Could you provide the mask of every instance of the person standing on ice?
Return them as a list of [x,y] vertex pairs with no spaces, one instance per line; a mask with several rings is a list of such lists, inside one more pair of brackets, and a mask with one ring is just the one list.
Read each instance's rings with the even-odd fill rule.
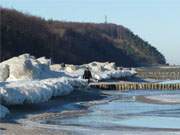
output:
[[90,78],[91,80],[92,76],[91,72],[88,67],[87,67],[84,72],[83,77],[83,79],[87,79],[88,81],[89,84],[90,82]]

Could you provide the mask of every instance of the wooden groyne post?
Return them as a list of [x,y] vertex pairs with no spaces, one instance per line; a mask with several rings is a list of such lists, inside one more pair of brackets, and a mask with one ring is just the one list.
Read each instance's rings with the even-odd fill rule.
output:
[[127,82],[129,83],[94,83],[90,84],[90,87],[99,89],[108,90],[119,90],[123,91],[130,90],[180,90],[180,83],[165,84],[161,83],[131,83]]

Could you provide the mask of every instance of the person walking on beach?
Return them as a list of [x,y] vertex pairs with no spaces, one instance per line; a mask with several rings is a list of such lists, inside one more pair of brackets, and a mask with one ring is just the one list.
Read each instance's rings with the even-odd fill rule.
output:
[[89,84],[90,82],[90,78],[91,80],[92,76],[91,72],[88,67],[87,67],[84,72],[83,77],[83,79],[87,79],[88,81]]

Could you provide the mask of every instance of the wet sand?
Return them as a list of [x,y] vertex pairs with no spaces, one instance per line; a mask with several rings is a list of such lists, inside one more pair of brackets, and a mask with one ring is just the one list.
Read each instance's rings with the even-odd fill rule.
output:
[[61,132],[54,130],[53,131],[49,129],[45,128],[33,127],[27,127],[21,124],[6,122],[2,122],[4,123],[0,123],[0,134],[3,135],[67,135],[71,134],[66,131],[61,131]]

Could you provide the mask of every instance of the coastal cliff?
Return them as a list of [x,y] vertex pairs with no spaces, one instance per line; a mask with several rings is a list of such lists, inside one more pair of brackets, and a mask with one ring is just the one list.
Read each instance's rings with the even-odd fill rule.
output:
[[25,53],[29,53],[37,57],[45,56],[52,59],[53,63],[62,63],[60,62],[71,64],[82,64],[94,61],[106,62],[104,61],[115,62],[119,66],[124,66],[128,67],[137,66],[144,66],[159,65],[166,64],[166,61],[164,57],[157,49],[153,47],[148,43],[128,29],[123,26],[114,24],[106,23],[86,23],[70,22],[66,22],[51,20],[46,20],[42,18],[22,13],[18,11],[4,8],[0,8],[1,12],[1,27],[2,41],[1,48],[0,61],[3,61],[9,58]]

